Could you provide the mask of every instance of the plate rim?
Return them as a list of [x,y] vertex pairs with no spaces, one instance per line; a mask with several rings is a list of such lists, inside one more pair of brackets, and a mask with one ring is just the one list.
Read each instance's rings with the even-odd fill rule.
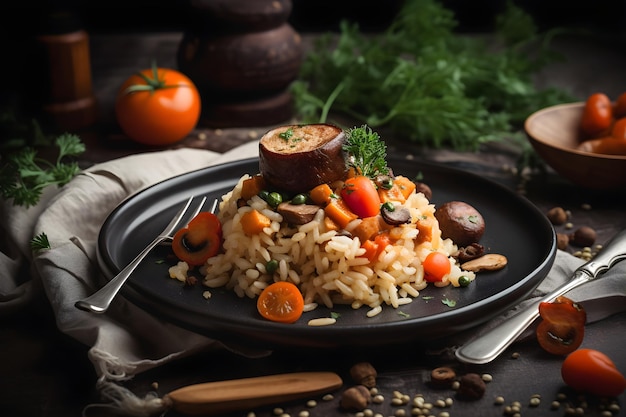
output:
[[[457,331],[462,331],[481,324],[506,310],[532,292],[547,275],[556,257],[556,235],[547,218],[544,218],[546,227],[551,231],[551,239],[548,252],[539,264],[529,273],[506,290],[494,294],[470,304],[432,315],[397,321],[383,323],[384,330],[381,334],[389,334],[395,331],[418,328],[425,322],[435,323],[447,321],[467,312],[505,298],[502,294],[516,299],[498,307],[481,323],[465,326],[459,325]],[[290,337],[275,337],[274,332],[282,333],[285,329],[285,325],[268,321],[262,326],[272,331],[271,335],[250,342],[263,347],[268,346],[272,347],[288,345],[292,346],[332,348],[344,346],[346,342],[335,342],[328,340],[340,333],[341,340],[351,336],[355,337],[374,326],[379,332],[381,326],[376,323],[367,323],[348,326],[294,327],[289,330],[299,338],[303,335],[307,338],[319,336],[320,333],[327,335],[322,342],[305,343],[290,341]],[[116,273],[111,268],[111,259],[103,254],[105,228],[121,209],[128,204],[153,190],[187,179],[200,176],[204,173],[245,166],[259,161],[257,157],[250,157],[192,170],[157,182],[128,196],[109,213],[98,234],[96,255],[100,272],[104,280],[108,280]],[[166,308],[158,308],[154,306],[155,301],[139,293],[129,284],[122,289],[121,295],[150,313],[161,317],[174,324],[194,332],[210,336],[215,335],[227,340],[232,336],[239,337],[239,330],[232,335],[229,331],[219,328],[210,329],[194,321],[184,322],[168,313]],[[430,161],[405,159],[396,157],[388,157],[388,165],[394,167],[393,162],[405,164],[409,162],[422,164],[432,169],[472,176],[490,184],[525,205],[527,209],[539,214],[539,209],[528,199],[515,193],[504,185],[491,179],[483,177],[471,171]],[[450,335],[449,331],[439,336],[435,335],[434,339]]]

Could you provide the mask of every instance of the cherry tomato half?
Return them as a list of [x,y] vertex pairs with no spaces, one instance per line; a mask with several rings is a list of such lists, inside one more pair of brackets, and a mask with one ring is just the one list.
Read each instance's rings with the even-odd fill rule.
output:
[[172,242],[172,249],[177,258],[188,263],[190,266],[198,266],[203,264],[208,259],[218,253],[221,247],[222,239],[222,229],[220,220],[213,213],[207,212],[201,212],[189,222],[188,226],[179,230],[174,236]]
[[451,269],[451,265],[449,260],[447,256],[439,252],[430,252],[422,263],[424,270],[424,279],[428,282],[438,282],[442,281],[444,276],[450,273]]
[[548,352],[557,355],[564,355],[572,352],[580,346],[583,340],[586,320],[586,313],[582,306],[566,297],[562,296],[556,298],[553,302],[542,302],[539,306],[539,312],[542,320],[537,327],[536,331],[537,339],[541,347]]
[[361,218],[372,217],[380,213],[380,199],[376,187],[370,178],[363,176],[356,176],[347,179],[344,184],[341,190],[341,197],[344,201],[350,210]]
[[603,397],[618,397],[626,388],[626,379],[622,373],[618,370],[613,362],[608,356],[603,353],[593,349],[580,349],[573,352],[566,357],[561,367],[561,372],[562,378],[565,383],[576,391],[588,393]]
[[613,109],[611,101],[605,93],[594,93],[587,98],[584,108],[580,126],[583,133],[591,137],[607,134],[610,130],[611,125],[613,121]]
[[147,69],[126,79],[117,93],[115,105],[115,112],[118,123],[125,134],[133,140],[146,145],[159,146],[167,145],[180,141],[194,129],[199,119],[201,107],[201,99],[196,87],[192,81],[185,75],[172,69],[157,68],[155,64],[152,69]]

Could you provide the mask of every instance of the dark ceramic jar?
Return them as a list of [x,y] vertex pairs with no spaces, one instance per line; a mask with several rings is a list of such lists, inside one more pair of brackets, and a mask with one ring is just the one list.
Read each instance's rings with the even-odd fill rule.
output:
[[191,0],[189,24],[180,43],[177,57],[179,69],[193,80],[201,93],[203,112],[200,124],[219,127],[267,125],[286,121],[291,115],[291,98],[287,87],[297,76],[302,60],[302,49],[300,36],[287,22],[292,5],[290,0]]

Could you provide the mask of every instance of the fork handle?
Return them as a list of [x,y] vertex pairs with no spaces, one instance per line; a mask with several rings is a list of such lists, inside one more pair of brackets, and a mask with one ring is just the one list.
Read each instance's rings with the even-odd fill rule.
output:
[[165,236],[158,236],[149,244],[123,269],[112,279],[104,286],[90,296],[75,303],[75,307],[89,312],[100,313],[106,312],[112,301],[135,269],[152,249],[169,237]]

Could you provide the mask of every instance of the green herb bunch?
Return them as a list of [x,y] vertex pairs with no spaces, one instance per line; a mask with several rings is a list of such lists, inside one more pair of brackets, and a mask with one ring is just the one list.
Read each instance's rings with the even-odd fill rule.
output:
[[506,11],[497,18],[497,46],[483,36],[460,36],[453,31],[457,25],[453,13],[435,0],[407,0],[391,25],[383,33],[365,35],[359,31],[358,25],[343,20],[338,36],[328,33],[318,39],[312,51],[304,60],[299,77],[292,85],[297,114],[307,123],[325,122],[330,112],[344,115],[374,128],[388,127],[396,136],[431,147],[449,146],[458,150],[476,150],[482,143],[499,140],[503,135],[512,131],[532,112],[547,105],[574,100],[567,94],[552,88],[540,91],[533,87],[532,75],[557,57],[549,48],[549,41],[555,33],[540,36],[531,18],[511,3],[507,3]]
[[78,136],[66,133],[57,137],[54,142],[55,147],[58,148],[58,153],[55,161],[49,161],[44,158],[38,157],[37,149],[33,146],[25,146],[3,158],[0,168],[0,193],[4,199],[13,199],[13,204],[28,207],[36,205],[39,200],[44,189],[51,185],[61,186],[69,182],[81,170],[75,161],[66,161],[66,158],[79,155],[85,151],[85,147]]
[[386,146],[377,133],[372,131],[372,129],[365,125],[360,127],[356,127],[346,130],[346,140],[343,147],[348,156],[347,161],[348,166],[354,168],[363,175],[372,178],[378,175],[384,175],[389,173],[386,160]]

